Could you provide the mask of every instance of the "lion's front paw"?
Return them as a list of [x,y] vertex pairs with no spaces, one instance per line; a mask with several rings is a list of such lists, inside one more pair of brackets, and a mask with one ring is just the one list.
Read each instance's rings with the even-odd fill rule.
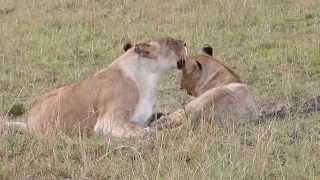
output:
[[181,125],[183,120],[186,117],[185,114],[184,110],[180,109],[182,110],[178,110],[168,115],[162,116],[159,120],[155,121],[150,124],[150,127],[152,127],[159,130],[164,129],[171,129],[177,127]]
[[155,121],[153,121],[150,125],[150,127],[154,129],[159,129],[159,130],[164,128],[168,121],[168,115],[164,115],[166,116],[163,116],[159,119]]

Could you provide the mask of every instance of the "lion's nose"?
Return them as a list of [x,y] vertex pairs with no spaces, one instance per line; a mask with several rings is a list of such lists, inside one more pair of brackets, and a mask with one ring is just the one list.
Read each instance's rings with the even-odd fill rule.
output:
[[184,41],[183,46],[186,47],[187,45],[186,41],[185,43]]

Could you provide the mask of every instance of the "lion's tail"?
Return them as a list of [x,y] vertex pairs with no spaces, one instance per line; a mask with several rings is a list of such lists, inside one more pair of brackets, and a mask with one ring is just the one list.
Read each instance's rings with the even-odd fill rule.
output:
[[291,106],[284,105],[276,106],[272,107],[274,108],[262,108],[261,112],[260,119],[279,118],[283,118],[293,114],[307,114],[315,112],[320,112],[320,96],[316,96],[307,100],[302,103],[297,103]]
[[5,133],[24,133],[28,131],[28,128],[26,123],[24,122],[19,122],[9,121],[4,118],[2,119],[0,119],[0,134]]

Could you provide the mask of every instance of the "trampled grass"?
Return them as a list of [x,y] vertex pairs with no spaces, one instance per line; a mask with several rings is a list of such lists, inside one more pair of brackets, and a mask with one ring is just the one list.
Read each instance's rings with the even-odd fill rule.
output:
[[[103,67],[107,67],[113,60],[122,53],[122,45],[127,41],[137,41],[144,38],[160,36],[170,36],[186,40],[193,55],[205,42],[214,46],[214,53],[227,65],[236,71],[249,85],[260,103],[276,102],[289,104],[320,93],[320,2],[316,0],[196,0],[182,1],[156,0],[152,1],[140,0],[107,1],[99,0],[66,0],[54,1],[44,0],[22,1],[0,0],[0,112],[5,113],[15,104],[22,104],[28,109],[33,101],[42,94],[53,88],[66,84],[80,81]],[[4,136],[0,138],[0,179],[61,179],[65,178],[82,179],[320,179],[320,115],[315,114],[308,116],[293,116],[280,121],[271,121],[260,125],[248,124],[234,130],[227,130],[213,124],[203,123],[196,128],[189,127],[188,123],[179,129],[160,132],[149,139],[112,139],[106,146],[106,140],[97,137],[83,138],[56,137],[48,139],[39,139],[30,134]],[[158,111],[173,111],[190,99],[176,87],[174,74],[169,74],[159,83],[157,107]]]

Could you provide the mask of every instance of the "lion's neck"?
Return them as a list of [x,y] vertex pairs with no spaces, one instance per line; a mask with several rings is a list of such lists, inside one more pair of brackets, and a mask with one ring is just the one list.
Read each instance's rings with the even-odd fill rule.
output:
[[151,70],[155,67],[149,67],[153,64],[146,62],[145,63],[146,59],[141,59],[134,53],[132,53],[131,56],[124,56],[124,59],[119,62],[119,68],[123,71],[125,75],[131,79],[136,83],[139,93],[139,99],[133,116],[131,120],[140,124],[144,126],[148,118],[152,115],[153,109],[155,102],[155,89],[160,76],[162,73],[160,72],[156,73]]
[[163,72],[158,70],[160,69],[156,67],[158,65],[151,61],[154,61],[152,60],[139,57],[136,53],[135,53],[131,50],[127,50],[129,51],[122,56],[121,56],[117,63],[118,67],[130,78],[135,81],[138,85],[147,86],[153,88],[146,88],[149,89],[154,89],[159,78]]

